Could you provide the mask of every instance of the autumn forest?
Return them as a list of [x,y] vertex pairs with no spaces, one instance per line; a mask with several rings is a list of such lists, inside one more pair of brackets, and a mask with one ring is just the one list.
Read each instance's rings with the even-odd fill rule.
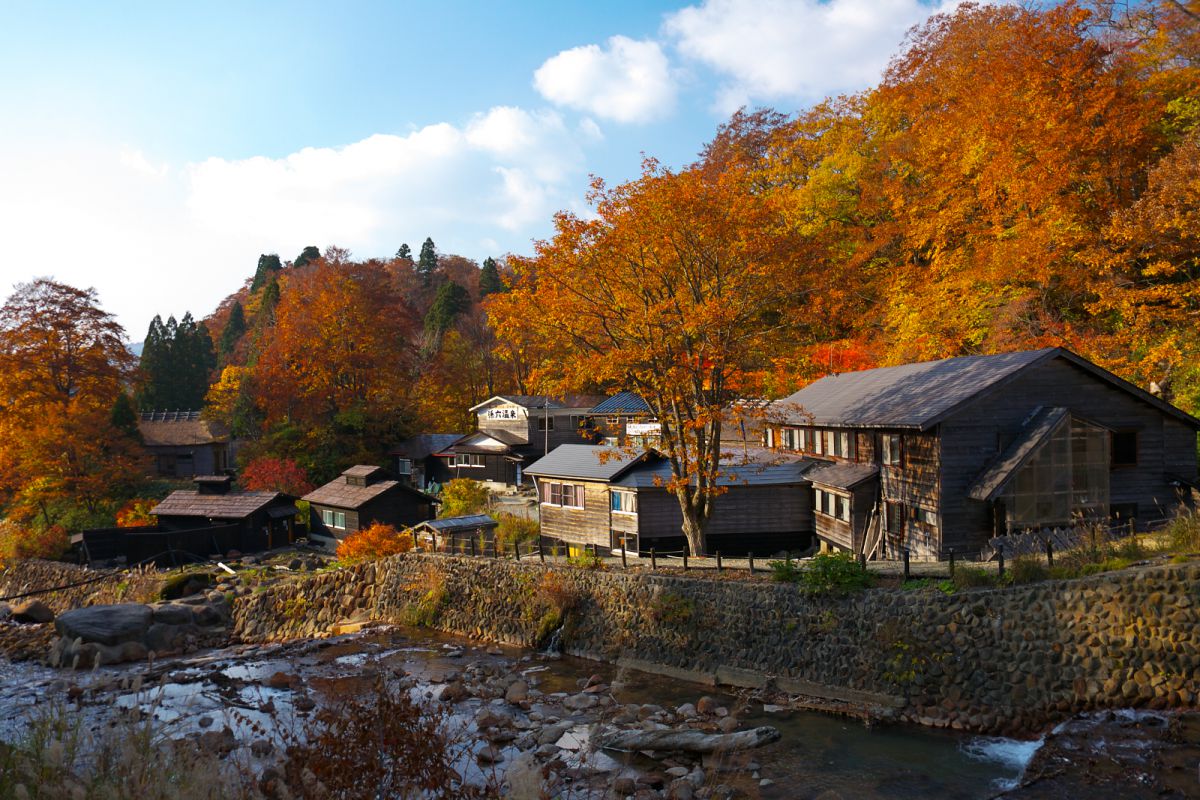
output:
[[0,512],[25,541],[109,523],[133,499],[153,495],[137,445],[136,411],[197,407],[243,440],[238,463],[292,463],[301,482],[319,484],[353,463],[382,463],[389,448],[415,432],[467,432],[470,406],[498,393],[638,391],[670,430],[700,432],[677,440],[669,456],[683,464],[708,464],[720,441],[720,410],[738,398],[778,398],[827,373],[959,355],[1062,345],[1195,413],[1200,400],[1200,2],[1133,5],[1098,1],[1049,7],[965,6],[914,29],[876,87],[804,109],[746,109],[722,124],[692,165],[673,169],[647,158],[640,178],[616,185],[594,180],[588,215],[558,214],[552,236],[524,254],[474,260],[436,250],[436,231],[414,252],[406,243],[391,257],[365,259],[332,245],[307,248],[290,261],[270,253],[247,263],[247,281],[205,319],[154,319],[138,359],[128,351],[129,337],[89,292],[42,278],[19,286],[0,310]]

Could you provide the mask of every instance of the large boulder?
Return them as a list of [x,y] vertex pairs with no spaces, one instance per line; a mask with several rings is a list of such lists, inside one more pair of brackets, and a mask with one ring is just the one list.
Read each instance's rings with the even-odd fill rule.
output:
[[116,604],[94,606],[71,610],[59,615],[56,621],[56,628],[61,637],[71,640],[80,639],[86,643],[97,643],[112,646],[133,641],[143,641],[152,622],[153,612],[149,606],[141,604]]

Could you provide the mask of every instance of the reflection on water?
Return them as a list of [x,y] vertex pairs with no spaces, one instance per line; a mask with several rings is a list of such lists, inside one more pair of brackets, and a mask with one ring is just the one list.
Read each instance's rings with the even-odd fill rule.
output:
[[[743,702],[738,696],[695,684],[570,657],[550,658],[509,647],[496,656],[460,638],[422,630],[388,629],[341,637],[300,651],[269,647],[243,656],[218,652],[212,662],[176,671],[172,680],[161,687],[115,693],[118,707],[141,706],[185,733],[213,723],[238,728],[272,719],[263,709],[287,717],[295,692],[266,685],[277,672],[298,676],[314,698],[324,702],[371,689],[375,673],[413,674],[420,682],[411,690],[416,697],[427,697],[431,686],[473,663],[506,663],[544,694],[578,691],[578,681],[598,673],[618,702],[677,706],[709,693],[736,715],[744,727],[771,725],[782,731],[781,741],[751,753],[762,776],[775,782],[762,790],[763,798],[864,798],[985,798],[1016,782],[1040,742],[1023,742],[903,726],[867,727],[856,721],[809,712],[765,712],[761,703]],[[9,738],[34,703],[70,681],[80,683],[131,676],[137,669],[126,665],[74,675],[31,665],[0,663],[0,738]],[[466,723],[481,705],[469,700],[458,707],[457,718]]]

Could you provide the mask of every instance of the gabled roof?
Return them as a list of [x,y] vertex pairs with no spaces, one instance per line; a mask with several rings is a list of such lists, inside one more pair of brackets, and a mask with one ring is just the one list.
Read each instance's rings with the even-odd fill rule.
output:
[[412,527],[417,528],[425,528],[441,533],[457,532],[467,530],[474,530],[480,528],[492,528],[497,527],[499,523],[489,515],[467,515],[463,516],[424,521]]
[[419,434],[402,441],[389,451],[389,455],[399,456],[413,460],[421,460],[433,454],[442,452],[456,442],[463,438],[463,434],[426,433],[428,434]]
[[168,418],[163,418],[165,412],[144,413],[138,423],[138,429],[144,444],[150,447],[180,447],[204,445],[228,441],[229,437],[228,429],[216,422],[200,419],[197,412],[171,412]]
[[398,491],[409,493],[431,503],[439,503],[437,499],[398,481],[390,480],[378,481],[366,486],[356,486],[347,483],[345,479],[353,470],[360,470],[364,467],[355,467],[346,471],[336,479],[318,488],[301,498],[311,503],[339,508],[356,509],[389,492]]
[[510,432],[501,430],[493,431],[478,431],[463,437],[451,444],[444,452],[479,453],[493,453],[502,454],[510,452],[514,446],[528,444],[526,439]]
[[468,410],[473,413],[498,401],[510,403],[530,409],[589,409],[601,401],[603,397],[588,395],[566,395],[558,396],[536,395],[531,396],[523,395],[497,395],[474,406]]
[[377,477],[385,473],[384,468],[374,465],[355,465],[345,470],[340,474],[344,477],[348,476],[352,477],[365,478]]
[[1063,424],[1069,421],[1070,415],[1068,409],[1060,407],[1040,408],[1027,420],[1018,436],[992,463],[988,465],[968,490],[968,496],[976,500],[991,500],[1002,490],[1009,480],[1038,450],[1045,441]]
[[589,413],[594,414],[652,414],[651,409],[643,398],[634,392],[623,391],[604,400],[592,408]]
[[805,475],[813,484],[849,490],[879,475],[879,466],[871,464],[831,462],[818,464],[807,471]]
[[628,449],[610,446],[579,444],[562,444],[524,469],[524,474],[542,477],[552,477],[604,481],[611,481],[634,465],[650,460],[662,460],[657,453],[633,452]]
[[230,492],[226,494],[201,494],[194,490],[179,490],[172,493],[149,512],[158,516],[180,516],[222,519],[242,519],[273,503],[291,503],[295,498],[282,493],[266,491],[252,492]]
[[1021,371],[1056,358],[1060,358],[1199,430],[1200,421],[1098,366],[1063,348],[1047,348],[1039,350],[981,356],[968,356],[868,370],[825,377],[773,405],[774,415],[795,424],[833,427],[888,428],[927,430],[976,398],[1005,384]]

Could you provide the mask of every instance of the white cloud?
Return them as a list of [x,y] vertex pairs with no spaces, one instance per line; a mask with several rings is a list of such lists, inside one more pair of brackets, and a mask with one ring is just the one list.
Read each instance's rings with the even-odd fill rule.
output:
[[545,61],[535,72],[534,85],[538,92],[552,102],[622,123],[641,123],[667,115],[673,109],[675,88],[668,61],[659,44],[652,41],[637,41],[620,35],[609,38],[605,47],[593,44],[565,50]]
[[587,191],[582,134],[567,127],[556,113],[497,106],[462,125],[433,124],[401,136],[378,134],[339,148],[305,148],[281,158],[210,159],[183,165],[161,163],[139,150],[84,142],[13,145],[0,150],[0,174],[5,175],[6,191],[0,195],[0,217],[6,225],[6,258],[0,262],[0,302],[14,283],[42,274],[100,291],[102,306],[116,314],[134,340],[140,340],[154,313],[203,316],[251,275],[260,252],[275,252],[290,260],[307,244],[344,246],[362,257],[391,255],[403,241],[416,249],[425,236],[432,236],[441,250],[478,258],[528,249],[529,239],[548,234],[553,213]]
[[814,102],[832,94],[860,90],[877,82],[891,57],[898,51],[907,30],[937,11],[955,8],[959,0],[948,0],[938,9],[914,0],[706,0],[667,16],[663,27],[683,56],[703,63],[727,78],[718,90],[716,106],[725,113],[755,102],[791,101]]

